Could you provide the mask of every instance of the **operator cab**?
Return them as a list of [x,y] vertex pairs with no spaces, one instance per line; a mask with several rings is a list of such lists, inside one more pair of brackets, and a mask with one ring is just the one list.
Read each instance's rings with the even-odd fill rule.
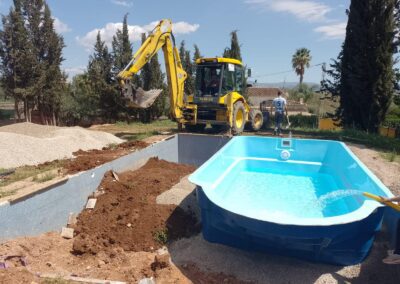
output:
[[197,66],[196,71],[196,77],[195,88],[194,103],[199,104],[220,104],[220,98],[234,91],[235,91],[241,94],[243,90],[244,80],[244,69],[241,62],[239,60],[227,58],[201,58],[196,61]]

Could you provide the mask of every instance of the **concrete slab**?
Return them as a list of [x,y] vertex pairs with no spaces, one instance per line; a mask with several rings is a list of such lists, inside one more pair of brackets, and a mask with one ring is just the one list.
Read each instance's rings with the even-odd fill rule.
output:
[[180,182],[172,187],[171,189],[163,193],[157,197],[156,202],[159,204],[172,205],[170,204],[176,205],[180,207],[184,210],[188,212],[194,213],[197,219],[200,220],[200,209],[198,208],[196,196],[195,191],[196,186],[188,181],[188,175],[187,177],[182,178]]
[[97,199],[93,198],[92,198],[88,199],[88,200],[85,208],[88,209],[94,209],[97,201]]
[[72,239],[74,236],[74,229],[70,228],[63,227],[61,232],[61,236],[66,239]]

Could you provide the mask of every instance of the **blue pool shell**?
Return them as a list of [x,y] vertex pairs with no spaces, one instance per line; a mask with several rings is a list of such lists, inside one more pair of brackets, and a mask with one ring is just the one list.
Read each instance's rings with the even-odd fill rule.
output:
[[[188,178],[191,182],[197,185],[198,199],[202,213],[203,235],[207,240],[245,249],[278,253],[318,261],[344,265],[358,263],[366,257],[372,244],[375,234],[380,228],[384,210],[382,204],[359,195],[356,201],[358,205],[350,212],[335,216],[315,218],[308,218],[292,216],[269,216],[265,214],[261,216],[240,214],[221,200],[216,194],[221,187],[224,180],[235,167],[244,161],[262,161],[268,163],[277,163],[281,167],[300,167],[304,165],[330,169],[332,175],[343,181],[344,189],[352,189],[365,191],[378,195],[391,197],[393,195],[373,173],[350,151],[344,143],[333,141],[301,139],[290,139],[287,146],[284,142],[288,139],[276,138],[243,136],[234,138]],[[285,160],[285,155],[281,155],[284,150],[290,152],[290,159]]]

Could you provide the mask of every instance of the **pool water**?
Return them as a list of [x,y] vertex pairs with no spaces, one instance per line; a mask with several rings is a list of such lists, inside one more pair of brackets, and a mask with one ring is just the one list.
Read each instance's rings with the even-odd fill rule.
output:
[[[294,169],[286,164],[283,168],[283,163],[246,159],[237,163],[217,185],[219,189],[214,192],[216,201],[226,209],[254,219],[263,219],[267,217],[275,217],[320,218],[346,214],[356,209],[359,203],[353,202],[354,196],[361,195],[362,191],[343,190],[343,185],[338,178],[330,174],[325,173],[313,165],[302,164],[300,171],[298,163]],[[338,196],[331,193],[338,192]]]

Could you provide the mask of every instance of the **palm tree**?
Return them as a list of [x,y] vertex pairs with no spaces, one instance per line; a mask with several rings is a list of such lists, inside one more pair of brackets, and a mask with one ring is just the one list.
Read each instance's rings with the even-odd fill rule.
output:
[[306,48],[300,48],[299,50],[298,48],[292,58],[292,65],[297,75],[300,76],[300,85],[302,85],[305,71],[305,68],[309,68],[312,57],[311,58],[310,52],[311,51]]

